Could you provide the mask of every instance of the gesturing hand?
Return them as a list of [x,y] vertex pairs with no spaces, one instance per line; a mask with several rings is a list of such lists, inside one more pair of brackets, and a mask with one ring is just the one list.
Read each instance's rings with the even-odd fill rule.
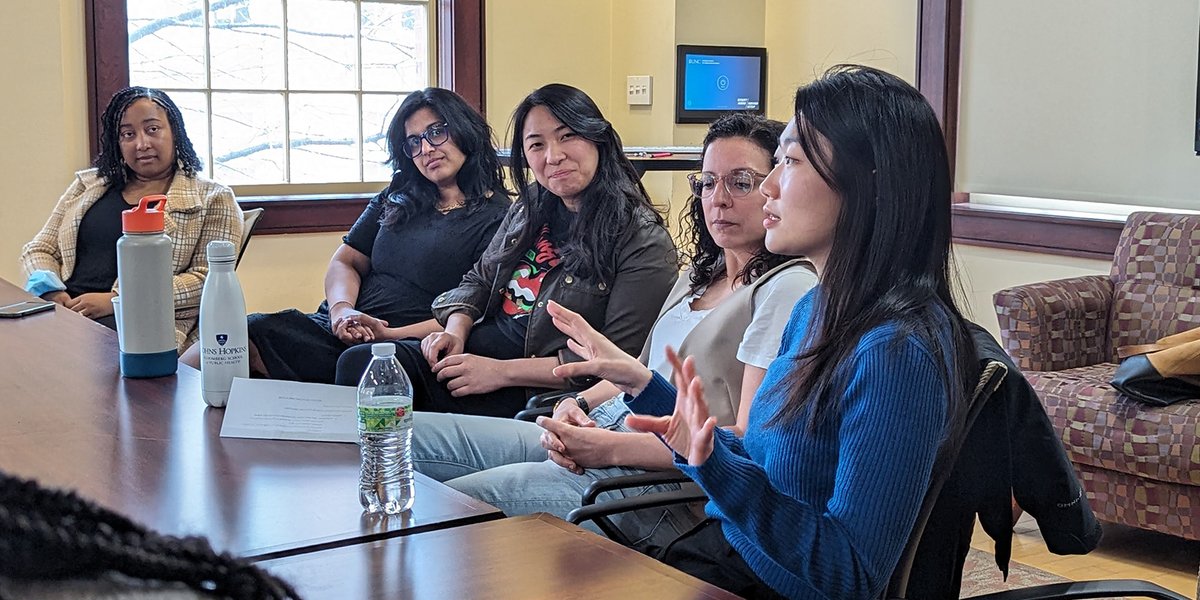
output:
[[594,376],[607,380],[624,392],[636,396],[650,381],[653,373],[636,359],[623,351],[595,329],[579,314],[552,301],[547,304],[547,312],[551,315],[553,324],[568,337],[567,343],[570,350],[582,357],[585,361],[562,364],[553,370],[553,375],[564,379],[583,376]]
[[629,415],[626,419],[626,425],[633,429],[657,434],[678,454],[686,458],[689,465],[696,466],[702,465],[712,453],[716,418],[710,416],[704,398],[702,382],[695,372],[694,360],[690,357],[681,361],[673,348],[667,347],[666,354],[674,369],[674,382],[678,391],[673,414],[664,418],[641,415]]
[[421,351],[431,368],[436,372],[436,365],[445,358],[463,353],[465,346],[465,340],[452,333],[444,331],[430,334],[423,338],[421,344]]
[[432,370],[454,397],[487,393],[507,386],[507,375],[502,361],[472,354],[458,353],[447,357],[433,365]]

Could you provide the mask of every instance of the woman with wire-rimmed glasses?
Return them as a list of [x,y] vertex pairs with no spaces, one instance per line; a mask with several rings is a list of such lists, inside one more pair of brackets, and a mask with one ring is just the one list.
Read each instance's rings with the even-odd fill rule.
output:
[[[272,314],[254,314],[249,317],[251,373],[277,379],[333,383],[339,354],[351,346],[365,342],[419,338],[441,329],[429,309],[436,295],[455,287],[482,253],[510,205],[501,167],[495,154],[492,131],[482,116],[452,91],[432,87],[410,94],[401,104],[387,131],[389,162],[395,171],[391,183],[370,202],[332,257],[324,278],[326,299],[314,313],[306,314],[294,309]],[[184,361],[198,366],[199,352],[185,353]]]

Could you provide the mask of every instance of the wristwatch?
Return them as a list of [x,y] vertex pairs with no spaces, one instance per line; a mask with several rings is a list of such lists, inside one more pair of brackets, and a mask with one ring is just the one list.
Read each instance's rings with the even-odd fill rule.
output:
[[569,400],[573,400],[580,409],[586,414],[590,413],[590,408],[586,400],[580,396],[576,395],[571,396],[565,396],[558,400],[553,407],[552,412],[556,412],[558,405]]

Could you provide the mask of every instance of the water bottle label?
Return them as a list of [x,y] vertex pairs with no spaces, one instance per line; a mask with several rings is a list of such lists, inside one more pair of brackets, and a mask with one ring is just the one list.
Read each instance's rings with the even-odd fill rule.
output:
[[229,334],[222,334],[213,335],[215,344],[202,344],[202,359],[204,364],[214,366],[237,365],[247,357],[248,346],[244,344],[240,345],[230,344]]
[[358,407],[358,429],[364,433],[386,433],[398,431],[412,426],[412,407],[410,403],[402,406],[392,407]]

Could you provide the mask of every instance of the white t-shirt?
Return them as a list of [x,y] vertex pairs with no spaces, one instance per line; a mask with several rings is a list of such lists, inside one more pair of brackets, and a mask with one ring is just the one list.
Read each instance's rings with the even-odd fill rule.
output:
[[817,275],[798,263],[776,274],[759,288],[754,299],[752,320],[745,332],[736,356],[744,364],[766,369],[779,353],[782,335],[795,304],[811,289],[817,284]]
[[[818,283],[816,275],[803,266],[798,264],[779,272],[759,288],[754,299],[752,319],[744,334],[736,356],[744,364],[766,369],[779,352],[782,334],[796,302]],[[648,367],[668,378],[673,371],[666,357],[665,348],[669,345],[677,350],[691,330],[713,309],[693,310],[690,304],[704,293],[701,289],[698,294],[690,294],[664,314],[652,330]]]
[[[663,314],[654,327],[651,333],[650,353],[647,367],[665,376],[669,376],[672,372],[672,368],[666,356],[665,350],[668,345],[677,350],[690,332],[712,309],[695,310],[691,309],[691,303],[698,298],[698,294],[689,294],[680,302]],[[699,294],[704,293],[702,288]]]

